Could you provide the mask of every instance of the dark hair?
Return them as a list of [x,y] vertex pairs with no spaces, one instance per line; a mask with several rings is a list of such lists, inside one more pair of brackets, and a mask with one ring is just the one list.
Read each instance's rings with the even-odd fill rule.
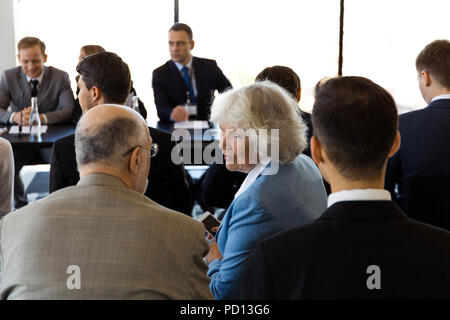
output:
[[448,89],[450,89],[450,40],[436,40],[426,46],[419,54],[416,59],[416,68],[418,72],[423,70],[427,71],[443,86]]
[[102,52],[87,56],[77,65],[76,70],[81,76],[88,90],[95,86],[99,88],[104,96],[105,103],[124,104],[130,91],[131,83],[131,78],[128,66],[119,56],[114,53],[108,52]]
[[46,46],[45,43],[38,38],[34,37],[25,37],[20,40],[18,44],[18,51],[22,50],[20,49],[25,49],[36,46],[39,46],[41,50],[42,55],[45,55]]
[[86,54],[86,56],[97,53],[101,52],[105,52],[106,51],[102,46],[98,45],[84,45],[80,50],[80,51],[84,51]]
[[272,67],[267,67],[257,75],[255,81],[261,81],[268,80],[277,84],[289,92],[295,98],[297,98],[297,93],[301,88],[301,84],[299,76],[294,72],[291,68],[283,66],[274,66]]
[[193,33],[191,28],[186,24],[182,23],[176,23],[169,29],[169,33],[171,31],[184,31],[187,33],[189,41],[192,41],[193,37]]
[[330,79],[321,85],[318,90],[312,112],[312,122],[314,130],[314,135],[322,145],[331,161],[343,176],[349,179],[356,180],[362,178],[374,178],[378,176],[386,161],[395,139],[398,127],[398,115],[395,103],[391,95],[384,89],[368,79],[361,77],[341,77]]

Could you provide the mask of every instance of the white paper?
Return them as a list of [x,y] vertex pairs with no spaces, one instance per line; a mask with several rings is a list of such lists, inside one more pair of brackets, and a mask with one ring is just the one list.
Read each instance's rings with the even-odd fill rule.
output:
[[174,125],[174,129],[182,129],[180,128],[187,129],[205,129],[209,128],[209,124],[208,121],[194,120],[193,121],[175,122]]
[[[8,133],[11,134],[19,134],[19,126],[17,125],[15,125],[11,127]],[[30,126],[22,126],[22,134],[30,134]],[[47,125],[42,125],[41,128],[41,133],[45,133],[47,130]]]

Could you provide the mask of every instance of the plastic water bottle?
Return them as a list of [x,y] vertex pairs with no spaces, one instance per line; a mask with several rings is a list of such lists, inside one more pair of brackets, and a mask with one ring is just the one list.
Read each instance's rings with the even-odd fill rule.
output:
[[41,122],[38,109],[37,97],[32,97],[31,100],[31,111],[29,121],[30,131],[30,135],[35,136],[41,136]]

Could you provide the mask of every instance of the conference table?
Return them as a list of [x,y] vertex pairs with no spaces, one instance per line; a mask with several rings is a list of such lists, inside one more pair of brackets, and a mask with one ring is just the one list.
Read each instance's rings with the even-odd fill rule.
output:
[[[147,124],[152,127],[156,128],[172,135],[172,140],[177,142],[178,146],[184,151],[183,155],[188,155],[183,157],[185,164],[190,165],[203,165],[212,163],[210,158],[205,159],[204,155],[205,149],[208,154],[214,157],[218,149],[219,131],[208,122],[208,128],[201,127],[195,128],[175,128],[174,123],[169,123],[165,122],[148,120]],[[47,130],[38,137],[27,134],[13,134],[9,133],[10,127],[0,126],[0,136],[8,140],[11,144],[13,148],[22,148],[26,147],[35,148],[51,148],[56,140],[75,133],[75,125],[71,123],[64,123],[62,124],[48,125]],[[185,152],[190,152],[190,155]]]

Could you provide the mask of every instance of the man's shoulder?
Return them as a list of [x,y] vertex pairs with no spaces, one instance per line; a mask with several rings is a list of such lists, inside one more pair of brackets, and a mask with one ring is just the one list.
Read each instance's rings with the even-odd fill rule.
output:
[[51,78],[61,78],[68,77],[68,73],[67,72],[52,66],[44,66],[44,74],[47,73],[49,74]]
[[12,79],[18,79],[20,76],[22,72],[22,68],[19,66],[11,68],[10,68],[3,71],[3,77],[6,77],[7,80]]
[[171,60],[168,60],[167,62],[155,69],[153,71],[154,74],[158,74],[164,72],[165,72],[170,68],[173,63]]
[[216,60],[212,59],[205,58],[199,57],[193,57],[193,62],[208,65],[217,65],[217,64]]

